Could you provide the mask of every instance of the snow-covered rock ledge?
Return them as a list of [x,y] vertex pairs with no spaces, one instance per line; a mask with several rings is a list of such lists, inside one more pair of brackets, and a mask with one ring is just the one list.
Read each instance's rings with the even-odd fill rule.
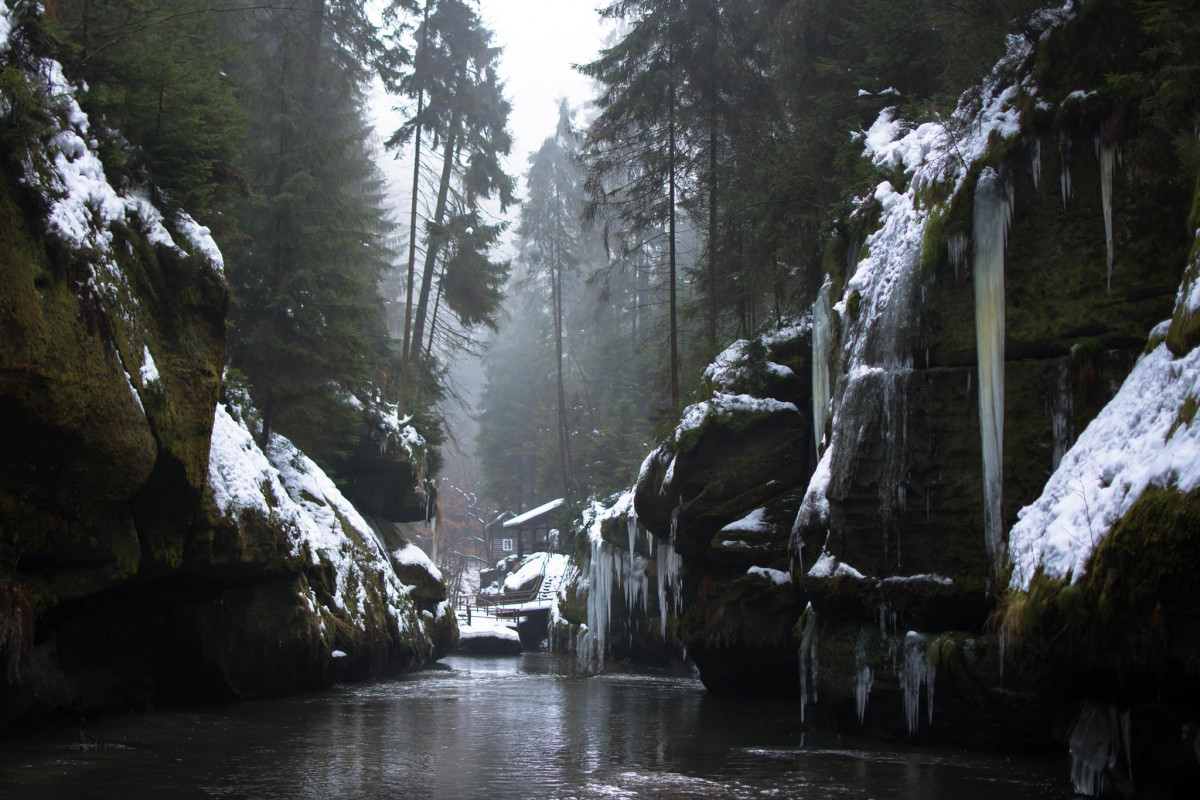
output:
[[427,580],[441,582],[436,567],[410,544],[390,555],[372,528],[323,471],[287,439],[274,433],[265,451],[261,449],[245,423],[250,414],[239,407],[216,406],[209,463],[209,484],[222,524],[243,531],[264,525],[287,538],[287,558],[300,574],[295,603],[328,653],[345,651],[349,664],[378,661],[381,640],[411,666],[434,660],[454,641],[454,617],[443,608],[421,609],[413,596],[415,588],[398,577],[395,564],[421,569]]
[[1049,577],[1079,579],[1096,547],[1151,485],[1188,492],[1200,487],[1200,426],[1192,420],[1200,393],[1200,347],[1177,360],[1164,343],[1142,357],[1118,393],[1068,451],[1040,497],[1022,510],[1009,538],[1010,555],[1014,568],[1011,587],[1026,591],[1039,568]]

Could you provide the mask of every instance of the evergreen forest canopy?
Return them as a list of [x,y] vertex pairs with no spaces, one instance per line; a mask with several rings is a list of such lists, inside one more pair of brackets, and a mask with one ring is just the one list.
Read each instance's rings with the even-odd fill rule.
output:
[[[1043,0],[613,0],[600,13],[612,32],[608,49],[578,68],[596,83],[594,106],[560,110],[557,127],[529,160],[513,266],[494,257],[504,227],[493,216],[515,204],[516,182],[501,165],[511,146],[508,99],[497,72],[501,53],[472,0],[392,0],[379,7],[349,0],[54,0],[46,4],[41,31],[83,93],[112,181],[155,186],[159,205],[183,207],[212,229],[223,250],[234,298],[229,335],[229,380],[249,384],[266,433],[276,429],[331,468],[385,415],[411,416],[432,444],[439,441],[436,409],[456,353],[477,348],[480,328],[500,329],[491,343],[478,444],[494,505],[519,510],[563,494],[577,501],[629,486],[652,439],[672,425],[705,366],[728,342],[808,310],[824,277],[842,282],[871,225],[854,203],[885,177],[861,156],[861,134],[886,106],[908,121],[949,116],[960,94],[978,81],[1004,51],[1006,36],[1034,36],[1022,26]],[[1197,107],[1197,9],[1191,0],[1134,0],[1147,58],[1106,80],[1115,102],[1136,94],[1149,124]],[[386,148],[411,161],[412,207],[388,209],[376,163]],[[405,111],[404,123],[377,139],[365,111],[368,88],[377,80]],[[1200,165],[1197,142],[1163,128],[1186,169]]]
[[[499,53],[473,2],[394,0],[381,6],[343,0],[155,0],[62,0],[47,4],[40,32],[56,51],[70,79],[88,85],[80,100],[102,134],[99,144],[113,183],[154,186],[160,207],[182,207],[210,227],[224,253],[232,295],[227,383],[249,386],[265,438],[277,429],[332,471],[373,428],[410,416],[431,445],[442,436],[434,408],[446,389],[442,372],[455,351],[475,346],[474,329],[494,324],[509,266],[490,254],[502,227],[489,221],[482,204],[497,199],[502,209],[513,201],[513,181],[499,164],[511,145],[506,123],[510,108],[495,70]],[[389,207],[378,163],[387,148],[414,160],[412,217]],[[368,92],[378,83],[409,112],[399,130],[377,133],[367,115]]]

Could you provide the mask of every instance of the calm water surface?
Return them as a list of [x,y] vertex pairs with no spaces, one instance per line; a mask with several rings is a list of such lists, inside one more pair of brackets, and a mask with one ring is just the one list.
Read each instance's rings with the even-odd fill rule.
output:
[[197,711],[158,712],[101,720],[74,731],[0,743],[0,799],[34,798],[305,798],[571,799],[616,798],[918,798],[922,800],[1039,800],[1071,797],[1064,764],[1058,761],[896,748],[873,742],[800,735],[797,709],[791,704],[733,702],[707,696],[697,680],[656,674],[621,674],[582,679],[560,679],[547,655],[529,654],[514,658],[448,658],[448,670],[431,671],[365,686],[349,686],[300,698],[242,703]]

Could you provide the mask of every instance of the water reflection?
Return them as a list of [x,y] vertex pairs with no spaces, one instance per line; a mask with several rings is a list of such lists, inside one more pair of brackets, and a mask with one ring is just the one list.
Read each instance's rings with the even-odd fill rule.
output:
[[76,732],[0,744],[0,796],[9,800],[48,798],[421,798],[552,798],[556,800],[632,797],[679,798],[971,798],[975,800],[1069,797],[1060,763],[880,747],[876,744],[800,737],[798,712],[791,704],[743,703],[707,697],[695,680],[656,674],[625,674],[586,679],[560,677],[549,657],[535,654],[503,659],[451,658],[448,669],[298,698],[105,719]]

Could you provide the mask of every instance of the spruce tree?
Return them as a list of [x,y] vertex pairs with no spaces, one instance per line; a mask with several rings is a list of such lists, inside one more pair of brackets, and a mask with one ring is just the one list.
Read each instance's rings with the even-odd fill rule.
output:
[[382,182],[374,167],[367,126],[363,118],[365,67],[377,47],[371,26],[358,7],[316,1],[304,12],[281,10],[257,14],[243,70],[250,77],[245,97],[251,125],[247,146],[253,178],[254,199],[238,209],[246,238],[227,251],[228,274],[235,290],[234,329],[230,350],[231,362],[250,377],[262,415],[264,435],[277,428],[312,455],[327,462],[349,449],[362,421],[352,396],[370,382],[386,349],[386,334],[377,284],[391,257],[385,241],[390,228],[382,209]]
[[[433,368],[422,359],[430,308],[439,262],[447,243],[456,242],[457,263],[442,268],[455,279],[459,296],[474,294],[478,299],[494,294],[494,279],[504,266],[489,260],[479,248],[483,235],[455,239],[455,231],[483,230],[483,226],[463,223],[479,213],[481,202],[496,197],[503,209],[514,202],[512,178],[503,171],[499,160],[512,147],[507,125],[510,108],[495,68],[500,50],[491,45],[491,35],[474,9],[462,0],[431,0],[423,6],[423,21],[417,32],[418,43],[412,72],[396,84],[399,91],[417,101],[417,113],[402,125],[388,141],[390,148],[414,142],[413,205],[410,221],[409,272],[404,335],[406,342],[402,368],[406,392],[414,366],[420,363],[427,372]],[[421,179],[422,140],[428,135],[439,162],[433,207],[425,225],[425,254],[419,269],[416,260],[416,200],[422,192]],[[467,314],[486,322],[495,311],[495,303],[490,310],[480,306],[481,314]],[[478,277],[477,285],[466,292],[465,280]]]

